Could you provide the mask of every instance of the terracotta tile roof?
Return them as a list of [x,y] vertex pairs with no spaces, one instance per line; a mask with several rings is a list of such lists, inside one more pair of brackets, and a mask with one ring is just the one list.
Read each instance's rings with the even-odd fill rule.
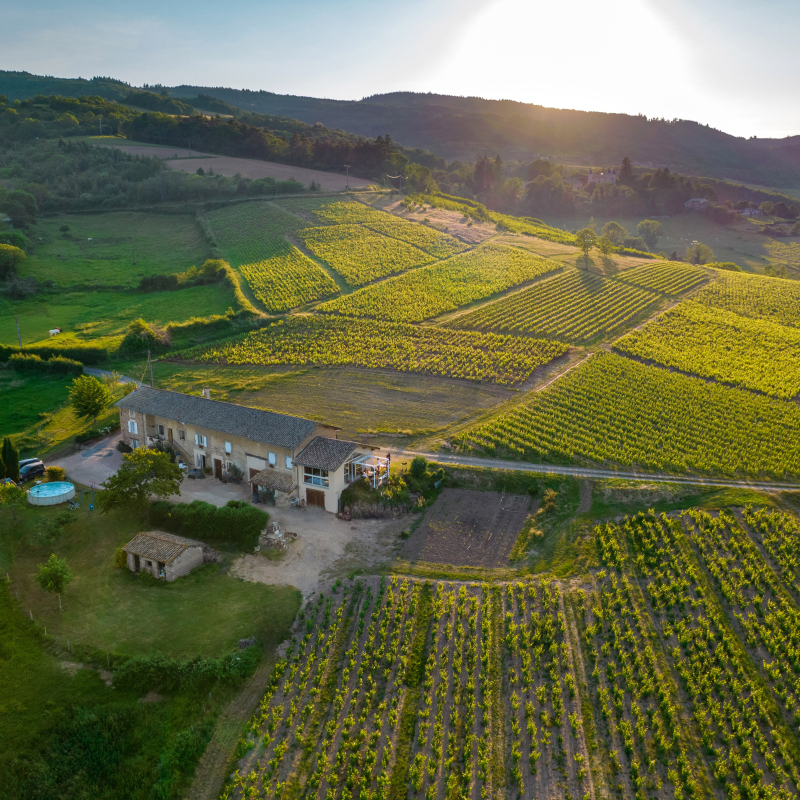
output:
[[253,476],[250,480],[250,482],[263,487],[270,488],[283,493],[290,493],[295,487],[294,473],[287,472],[269,468],[266,468]]
[[166,564],[170,563],[188,548],[193,547],[203,547],[203,543],[161,531],[141,532],[122,548],[126,552]]
[[318,423],[301,418],[186,394],[145,387],[141,387],[115,403],[117,407],[160,417],[222,433],[242,437],[251,441],[294,449],[315,431]]
[[307,445],[295,459],[294,464],[332,471],[336,470],[359,445],[354,442],[317,436]]

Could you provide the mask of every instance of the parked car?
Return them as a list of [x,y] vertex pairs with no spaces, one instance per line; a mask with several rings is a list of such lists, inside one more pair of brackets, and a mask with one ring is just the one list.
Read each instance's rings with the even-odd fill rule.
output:
[[35,463],[41,463],[41,460],[37,457],[33,457],[35,458],[30,458],[19,461],[19,467],[21,470],[24,466]]
[[36,462],[26,464],[20,471],[20,481],[23,482],[27,481],[44,474],[45,470],[45,466],[42,462],[37,460]]

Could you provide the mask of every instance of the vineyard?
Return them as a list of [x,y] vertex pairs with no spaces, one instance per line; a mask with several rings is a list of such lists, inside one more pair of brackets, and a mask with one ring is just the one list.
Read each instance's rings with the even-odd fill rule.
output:
[[564,274],[545,281],[459,316],[445,324],[449,327],[527,335],[536,334],[552,336],[575,342],[589,341],[617,331],[626,324],[652,309],[660,300],[659,295],[641,288],[580,271],[571,270]]
[[303,221],[270,203],[254,202],[226,207],[209,213],[206,219],[209,229],[226,258],[240,270],[253,294],[268,312],[280,313],[338,293],[339,289],[329,275],[284,238],[284,234],[303,227]]
[[686,302],[646,325],[642,330],[629,333],[614,344],[617,350],[691,373],[788,399],[800,393],[800,331],[767,320],[751,318],[692,302]]
[[367,579],[335,587],[301,612],[302,638],[296,637],[285,659],[276,666],[271,683],[245,736],[249,753],[223,792],[222,798],[259,797],[372,798],[432,798],[544,797],[555,783],[574,798],[592,799],[584,731],[560,585],[552,582],[527,580],[503,585],[424,583],[397,578]]
[[361,316],[407,322],[417,322],[431,318],[551,272],[562,268],[560,264],[513,248],[492,244],[485,244],[452,259],[414,270],[408,273],[359,290],[352,294],[321,304],[319,311],[355,316]]
[[566,352],[566,345],[546,340],[524,340],[520,338],[348,318],[309,316],[295,316],[233,340],[174,353],[172,357],[207,363],[276,365],[281,364],[312,364],[329,365],[352,364],[365,367],[394,369],[507,384],[516,384],[526,379],[533,370]]
[[708,273],[698,267],[678,262],[659,262],[643,265],[619,272],[614,277],[619,280],[634,284],[643,288],[669,295],[678,295],[697,287],[709,278]]
[[389,238],[359,225],[338,225],[303,229],[296,234],[313,254],[325,262],[335,271],[344,277],[349,285],[358,286],[389,275],[432,263],[433,258],[417,248],[395,239]]
[[422,224],[413,222],[373,208],[357,201],[323,200],[299,198],[281,202],[286,209],[305,212],[319,224],[330,225],[361,225],[386,236],[417,247],[437,259],[445,259],[464,251],[466,246],[453,237]]
[[698,302],[713,308],[718,308],[748,317],[767,320],[783,325],[800,328],[800,284],[796,281],[765,277],[743,273],[721,272],[718,278],[700,292],[694,299]]
[[678,472],[692,471],[726,475],[768,476],[780,478],[800,476],[800,408],[794,403],[755,395],[690,377],[653,368],[613,354],[599,354],[524,404],[485,425],[473,428],[455,440],[462,446],[497,455],[508,455],[517,459],[595,462]]

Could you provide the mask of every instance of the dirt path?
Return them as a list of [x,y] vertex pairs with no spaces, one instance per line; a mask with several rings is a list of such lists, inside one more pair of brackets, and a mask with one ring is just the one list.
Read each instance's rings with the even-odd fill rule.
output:
[[783,483],[763,481],[740,481],[690,476],[679,476],[661,473],[629,472],[598,468],[560,466],[548,464],[509,461],[498,459],[454,455],[443,453],[420,452],[396,447],[390,448],[393,458],[408,460],[420,454],[431,461],[444,464],[471,466],[492,469],[592,478],[627,479],[716,487],[750,488],[765,491],[793,491],[800,490],[800,483]]
[[577,510],[577,514],[586,514],[591,510],[592,500],[592,486],[591,481],[587,478],[580,482],[579,491],[579,505]]
[[218,798],[224,777],[223,770],[233,750],[245,723],[250,717],[257,706],[262,695],[274,663],[273,659],[267,659],[260,666],[239,694],[232,700],[219,717],[212,738],[198,764],[192,784],[185,796],[185,800],[214,800]]

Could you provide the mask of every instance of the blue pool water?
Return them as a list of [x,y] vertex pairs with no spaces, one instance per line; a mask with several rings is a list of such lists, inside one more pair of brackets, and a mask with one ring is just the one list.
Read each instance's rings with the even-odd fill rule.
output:
[[74,485],[68,482],[55,482],[45,483],[35,486],[30,489],[30,493],[34,496],[39,497],[50,497],[60,495],[74,489]]

